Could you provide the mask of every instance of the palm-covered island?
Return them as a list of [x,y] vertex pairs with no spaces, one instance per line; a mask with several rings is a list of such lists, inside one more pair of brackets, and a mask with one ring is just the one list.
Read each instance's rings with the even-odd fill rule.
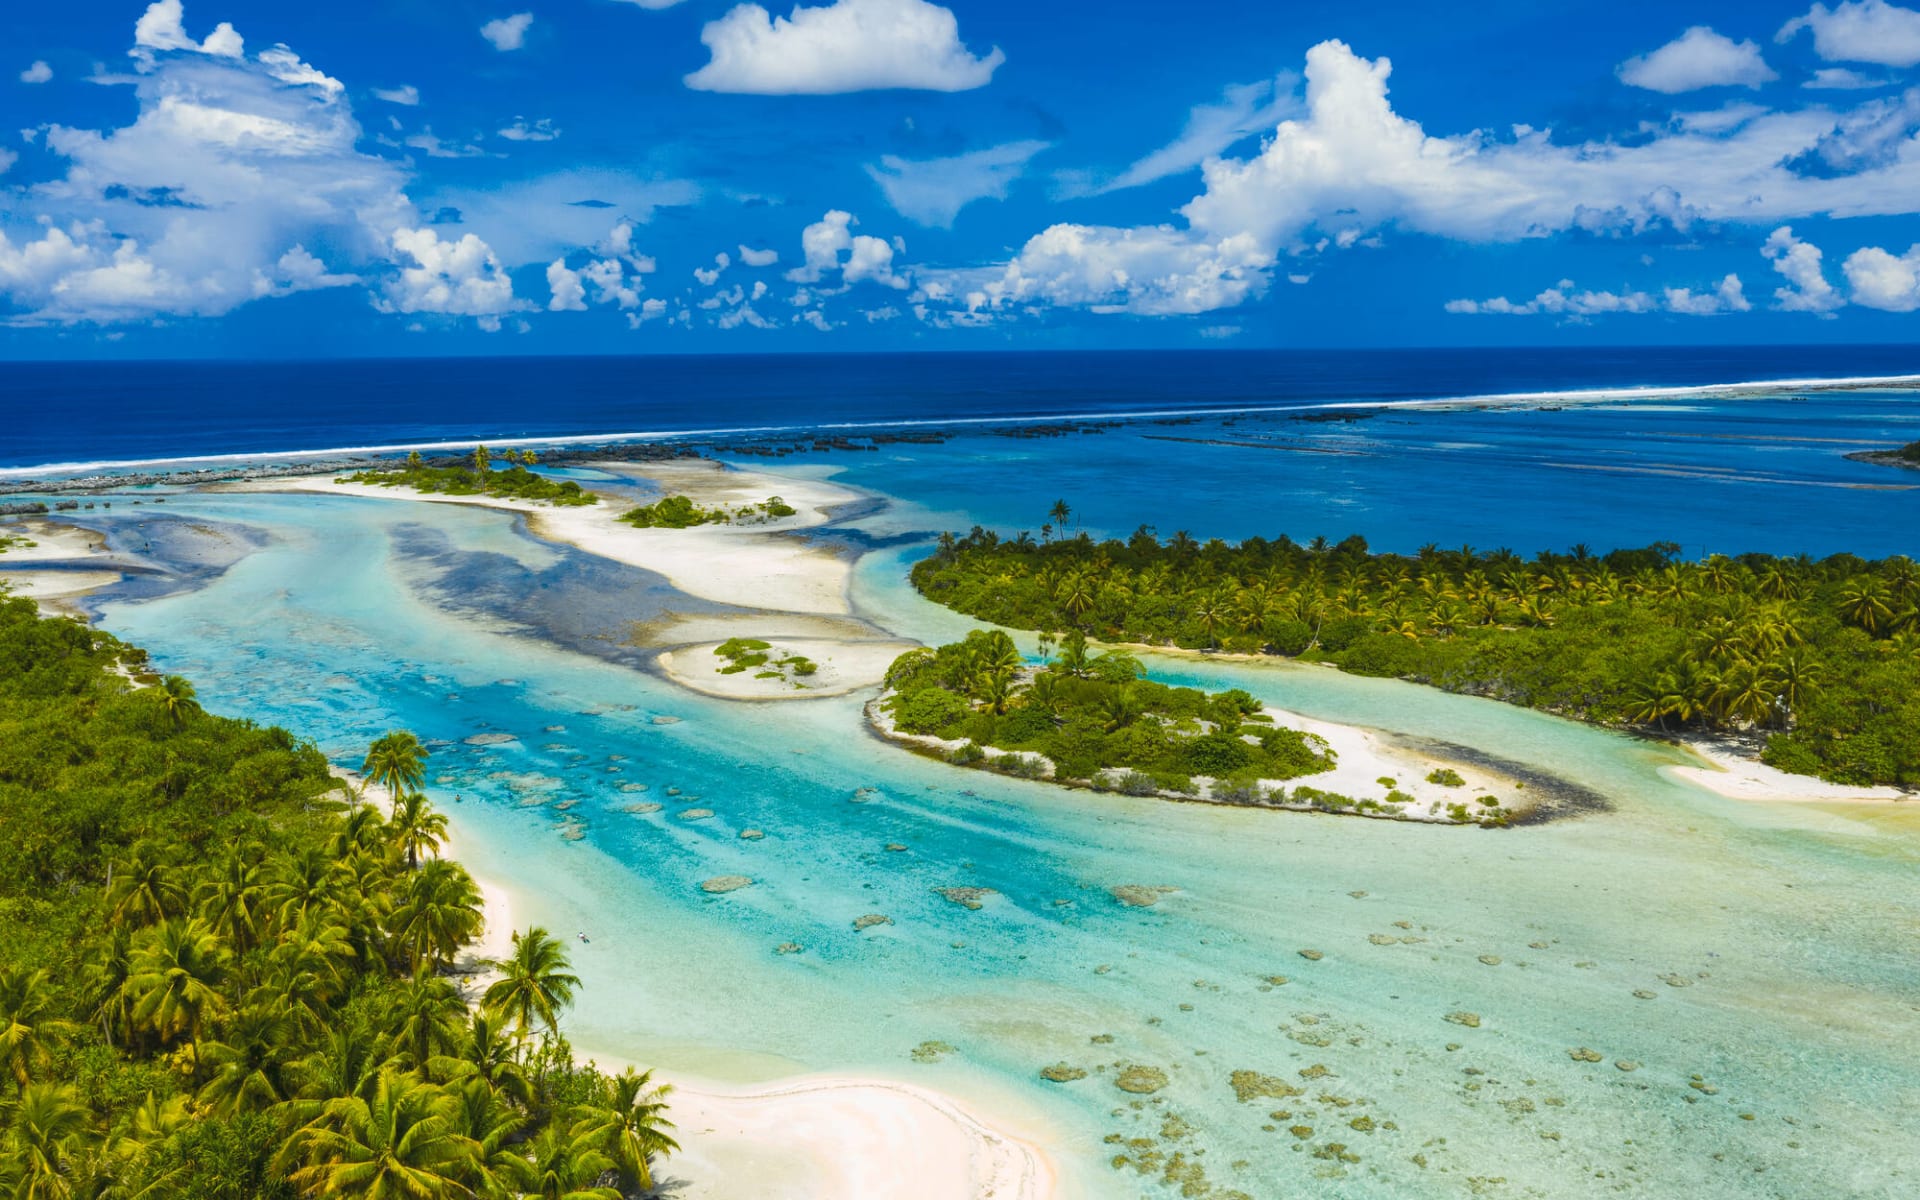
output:
[[1468,781],[1449,765],[1423,769],[1421,784],[1391,776],[1368,778],[1384,795],[1357,795],[1292,781],[1333,771],[1338,755],[1322,736],[1281,724],[1278,715],[1241,688],[1214,693],[1148,681],[1138,659],[1120,650],[1092,654],[1083,632],[1067,632],[1056,656],[1036,667],[1028,664],[1005,631],[975,631],[959,643],[910,651],[897,659],[887,675],[885,695],[870,707],[870,717],[885,735],[936,753],[951,764],[1138,796],[1158,796],[1248,807],[1284,808],[1463,824],[1505,825],[1514,814],[1495,794],[1463,791]]
[[1920,786],[1920,565],[1907,558],[1724,556],[1686,562],[1671,543],[1598,555],[1583,547],[1526,559],[1509,550],[1423,548],[1413,555],[1371,553],[1362,538],[1302,545],[1288,538],[1200,542],[1183,531],[1164,541],[1143,527],[1126,540],[1055,536],[1050,524],[1039,541],[1024,533],[1010,540],[978,527],[965,537],[943,535],[936,553],[913,566],[912,581],[929,598],[970,616],[1015,628],[1072,631],[1114,642],[1285,656],[1367,675],[1398,677],[1610,725],[1746,736],[1762,742],[1764,762],[1787,771],[1856,785]]
[[455,496],[483,496],[531,501],[566,507],[598,504],[599,497],[572,480],[558,480],[526,469],[539,463],[537,452],[508,449],[500,453],[500,459],[509,465],[503,468],[495,467],[493,456],[486,446],[478,445],[465,460],[427,462],[417,451],[409,453],[403,465],[391,470],[368,469],[344,477],[342,481],[387,487],[407,486],[422,493]]
[[390,793],[385,811],[346,792],[318,750],[285,731],[203,712],[184,678],[149,674],[145,653],[71,620],[39,618],[30,600],[0,600],[0,934],[0,1195],[47,1200],[119,1197],[192,1200],[315,1197],[535,1197],[612,1200],[651,1188],[650,1160],[673,1148],[659,1086],[632,1070],[613,1078],[575,1062],[557,1020],[578,987],[560,943],[536,927],[517,933],[504,959],[482,965],[492,982],[463,993],[454,965],[482,925],[481,893],[460,865],[435,855],[447,824],[419,792],[425,751],[409,733],[384,736],[367,755],[367,776]]

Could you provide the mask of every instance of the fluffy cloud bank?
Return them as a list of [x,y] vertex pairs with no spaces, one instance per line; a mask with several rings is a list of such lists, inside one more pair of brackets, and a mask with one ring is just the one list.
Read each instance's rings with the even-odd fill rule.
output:
[[[1548,132],[1517,125],[1506,138],[1480,131],[1437,137],[1394,110],[1388,98],[1389,60],[1363,58],[1340,41],[1326,41],[1306,53],[1304,112],[1279,123],[1258,153],[1248,158],[1211,158],[1202,166],[1203,191],[1180,210],[1187,227],[1056,225],[1033,237],[1008,264],[957,271],[920,270],[925,303],[981,310],[1032,300],[1142,314],[1202,312],[1238,304],[1263,293],[1280,258],[1369,243],[1378,230],[1389,229],[1479,243],[1542,238],[1573,231],[1616,237],[1710,222],[1764,226],[1804,216],[1892,215],[1920,212],[1920,90],[1897,101],[1875,101],[1838,116],[1824,108],[1774,112],[1755,106],[1681,118],[1631,142],[1556,143]],[[1800,290],[1798,304],[1826,304],[1818,290]]]
[[279,46],[248,58],[240,35],[224,23],[200,41],[186,34],[179,0],[158,0],[141,15],[135,30],[133,92],[139,113],[131,125],[106,132],[51,125],[43,136],[46,147],[69,162],[66,176],[37,185],[1,220],[0,288],[19,322],[128,321],[158,314],[218,315],[255,298],[351,280],[352,275],[306,269],[306,262],[385,260],[390,232],[412,224],[398,168],[354,149],[359,133],[339,83]]
[[839,0],[825,7],[795,6],[790,16],[775,18],[759,4],[743,3],[704,27],[700,37],[711,53],[711,62],[686,77],[686,86],[706,91],[769,94],[825,94],[895,88],[956,92],[985,86],[1005,57],[997,47],[984,57],[975,57],[960,40],[957,20],[950,10],[923,0]]
[[1589,290],[1576,291],[1572,280],[1564,280],[1529,300],[1516,303],[1503,296],[1485,300],[1460,299],[1445,303],[1446,312],[1460,314],[1529,315],[1552,315],[1575,319],[1612,314],[1641,314],[1663,312],[1679,315],[1704,316],[1751,310],[1739,276],[1730,273],[1712,288],[1699,293],[1683,287],[1666,287],[1659,297],[1640,291],[1614,292]]
[[155,0],[135,24],[131,86],[138,113],[131,124],[114,130],[47,127],[43,145],[68,164],[64,175],[26,189],[0,220],[0,309],[12,323],[113,323],[173,316],[218,316],[252,300],[348,285],[369,286],[376,306],[391,312],[472,317],[490,325],[516,307],[511,282],[491,248],[476,233],[445,240],[424,225],[406,194],[402,167],[356,149],[361,133],[341,84],[281,45],[248,56],[241,34],[223,22],[200,40],[188,34],[180,0]]
[[1754,88],[1778,78],[1777,73],[1767,66],[1757,45],[1750,40],[1737,43],[1706,26],[1693,26],[1675,40],[1646,55],[1628,59],[1618,67],[1619,78],[1630,86],[1671,94],[1715,86],[1739,86]]

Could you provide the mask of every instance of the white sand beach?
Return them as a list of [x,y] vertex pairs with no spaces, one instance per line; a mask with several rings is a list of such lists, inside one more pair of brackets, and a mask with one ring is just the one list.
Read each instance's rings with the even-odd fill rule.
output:
[[1662,769],[1665,774],[1731,799],[1760,802],[1805,802],[1883,804],[1907,802],[1920,806],[1920,795],[1889,786],[1865,787],[1832,783],[1810,776],[1791,774],[1734,751],[1723,742],[1709,738],[1687,738],[1681,744],[1706,763],[1702,766],[1673,766]]
[[1011,1200],[1047,1200],[1057,1194],[1056,1171],[1037,1141],[992,1124],[953,1098],[916,1086],[884,1080],[821,1076],[798,1079],[770,1087],[733,1089],[694,1080],[677,1080],[669,1105],[681,1151],[665,1162],[659,1175],[680,1200]]

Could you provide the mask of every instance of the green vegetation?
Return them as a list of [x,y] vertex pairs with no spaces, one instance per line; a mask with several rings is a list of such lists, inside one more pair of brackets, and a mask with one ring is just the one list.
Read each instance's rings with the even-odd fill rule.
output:
[[1261,713],[1260,703],[1240,689],[1214,694],[1147,681],[1136,658],[1118,651],[1090,656],[1084,636],[1070,632],[1055,660],[1039,668],[1029,668],[1005,632],[973,631],[963,642],[905,653],[889,667],[887,707],[899,732],[961,741],[948,760],[961,765],[979,765],[1029,777],[1081,782],[1133,793],[1199,794],[1195,776],[1215,780],[1210,798],[1249,803],[1271,802],[1271,796],[1254,792],[1256,781],[1286,780],[1331,769],[1331,757],[1319,738],[1250,718]]
[[733,509],[717,508],[707,509],[697,506],[690,498],[683,495],[671,495],[651,504],[634,508],[621,515],[620,520],[640,528],[672,528],[679,529],[706,524],[763,524],[796,514],[797,510],[776,495],[756,504],[743,505]]
[[[732,638],[714,648],[714,654],[726,660],[726,664],[716,670],[721,674],[737,674],[752,669],[756,671],[755,678],[771,678],[786,679],[789,675],[803,677],[817,674],[818,665],[804,656],[795,654],[775,657],[770,643],[758,639]],[[796,682],[797,688],[806,686]]]
[[1511,551],[1425,548],[1413,555],[1371,554],[1362,538],[1301,546],[1289,539],[1199,543],[1183,531],[1164,543],[1144,527],[1125,541],[1003,539],[978,527],[966,538],[943,535],[938,553],[914,566],[913,582],[929,598],[985,621],[1035,630],[1075,629],[1106,640],[1294,656],[1369,675],[1398,677],[1611,725],[1749,733],[1766,738],[1764,759],[1783,769],[1851,784],[1920,786],[1920,566],[1907,558],[1719,556],[1687,563],[1670,543],[1596,556],[1584,547],[1525,560]]
[[1450,768],[1436,768],[1426,776],[1427,782],[1440,786],[1450,787],[1461,787],[1465,785],[1465,779],[1457,772]]
[[14,535],[0,534],[0,554],[4,554],[10,549],[15,547],[26,548],[32,548],[38,544],[32,540],[22,535]]
[[454,495],[480,495],[543,502],[558,506],[584,506],[598,503],[600,498],[571,480],[559,481],[528,471],[521,463],[537,463],[537,456],[531,451],[521,454],[508,450],[501,457],[513,465],[499,471],[492,466],[492,456],[485,446],[476,446],[469,465],[429,466],[417,452],[410,453],[403,468],[389,471],[367,470],[347,476],[344,481],[390,487],[406,485],[424,493]]
[[1920,441],[1907,444],[1896,452],[1897,458],[1909,463],[1920,464]]
[[480,894],[460,865],[433,856],[446,824],[417,791],[425,752],[411,735],[388,734],[368,754],[368,768],[394,796],[388,814],[349,796],[318,751],[285,731],[205,713],[185,679],[151,675],[143,653],[73,621],[38,618],[30,601],[0,597],[0,1011],[0,1195],[38,1200],[292,1200],[296,1197],[561,1197],[613,1200],[651,1188],[649,1159],[674,1149],[658,1086],[634,1071],[612,1078],[576,1064],[556,1022],[578,986],[559,943],[537,927],[521,932],[478,1008],[470,1011],[449,976],[452,962],[481,924]]

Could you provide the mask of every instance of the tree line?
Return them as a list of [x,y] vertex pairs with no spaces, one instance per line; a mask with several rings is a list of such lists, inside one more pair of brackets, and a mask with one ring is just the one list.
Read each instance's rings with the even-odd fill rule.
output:
[[518,932],[476,1005],[456,985],[454,965],[482,925],[481,895],[463,868],[437,855],[447,823],[420,792],[426,751],[411,733],[392,732],[369,748],[364,771],[387,794],[381,807],[343,788],[318,750],[284,730],[206,713],[185,678],[154,675],[144,653],[72,620],[40,618],[30,601],[0,597],[0,947],[0,1196],[29,1200],[285,1200],[318,1197],[618,1200],[650,1191],[654,1161],[674,1148],[662,1088],[632,1069],[614,1077],[575,1063],[559,1022],[579,986],[561,943],[537,927]]
[[1059,504],[1041,540],[1024,533],[1007,539],[979,526],[963,537],[948,533],[911,574],[922,594],[970,616],[1016,628],[1079,631],[1109,641],[1291,656],[1371,675],[1398,677],[1604,723],[1667,731],[1746,732],[1765,738],[1764,759],[1786,770],[1854,784],[1920,785],[1920,565],[1905,557],[1718,555],[1687,561],[1672,542],[1597,555],[1586,545],[1526,558],[1508,549],[1424,547],[1410,555],[1371,552],[1364,539],[1199,541],[1184,530],[1163,541],[1145,526],[1125,540],[1057,536],[1066,505]]

